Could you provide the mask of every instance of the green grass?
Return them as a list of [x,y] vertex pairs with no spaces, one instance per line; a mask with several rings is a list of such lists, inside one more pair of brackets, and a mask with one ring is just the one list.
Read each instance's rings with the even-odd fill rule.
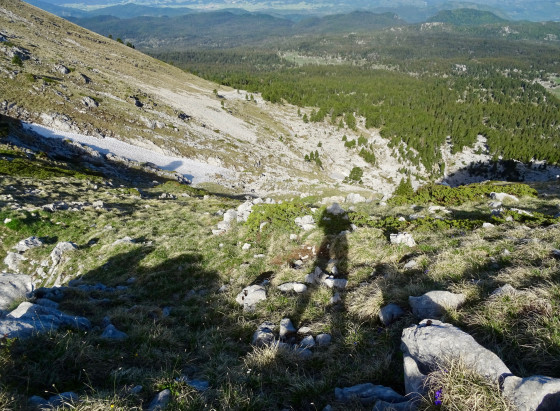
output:
[[[560,321],[556,313],[560,304],[559,261],[550,256],[550,249],[560,247],[560,230],[545,212],[557,209],[557,199],[524,197],[516,207],[542,213],[533,220],[496,221],[489,218],[488,197],[451,207],[452,214],[439,221],[423,206],[414,211],[421,217],[413,221],[398,221],[412,212],[408,206],[380,207],[374,203],[357,205],[348,219],[328,215],[316,196],[277,205],[256,205],[247,224],[236,223],[226,235],[212,236],[211,231],[222,218],[218,212],[237,207],[242,201],[221,194],[204,196],[204,192],[170,182],[150,188],[141,187],[142,198],[131,184],[121,187],[92,189],[93,180],[70,175],[42,180],[14,175],[0,177],[0,250],[4,255],[20,240],[33,234],[42,237],[46,245],[26,252],[20,271],[33,273],[58,241],[73,241],[80,247],[57,268],[64,280],[79,276],[86,284],[126,285],[130,288],[112,293],[67,291],[60,308],[66,312],[85,316],[99,328],[105,315],[130,338],[118,343],[102,340],[98,328],[87,333],[63,330],[23,340],[0,340],[0,409],[22,408],[30,395],[46,396],[74,389],[84,400],[76,409],[141,409],[164,387],[173,391],[172,409],[320,409],[329,403],[340,410],[350,406],[335,403],[334,388],[369,382],[389,386],[403,394],[402,357],[399,348],[402,329],[418,322],[410,313],[386,328],[377,318],[380,308],[393,302],[408,310],[408,297],[436,289],[466,293],[467,304],[442,318],[475,335],[478,341],[501,357],[517,376],[540,374],[560,378]],[[309,326],[314,334],[330,332],[334,340],[328,348],[315,348],[312,358],[303,361],[290,350],[252,347],[250,343],[255,328],[265,320],[277,324],[285,317],[291,318],[296,327]],[[443,387],[447,404],[470,404],[471,398],[487,405],[479,409],[504,409],[493,387],[458,367],[449,375],[434,374],[425,406],[431,410],[434,392]],[[317,265],[328,271],[335,265],[349,282],[339,305],[329,305],[333,290],[312,285],[305,295],[283,294],[275,286],[287,281],[300,281]],[[234,298],[246,285],[268,279],[267,300],[259,304],[254,312],[244,312]],[[41,205],[57,201],[90,203],[102,199],[106,210],[41,212]],[[412,233],[418,245],[414,248],[389,244],[388,233],[404,230]],[[208,381],[211,388],[203,394],[174,379],[182,375]],[[521,292],[520,297],[489,298],[491,291],[508,282]],[[315,215],[317,229],[303,233],[293,222],[296,216]],[[498,224],[493,230],[481,230],[480,222],[487,219]],[[9,194],[28,210],[10,209]],[[47,160],[31,160],[40,176]],[[137,395],[126,394],[128,388],[140,384],[145,388]],[[162,191],[176,194],[176,200],[159,200]],[[115,241],[128,235],[136,243],[115,245]],[[403,265],[414,258],[418,267],[406,271]],[[297,259],[303,260],[303,270],[291,268]],[[341,235],[353,222],[359,229]],[[248,252],[240,250],[245,241],[253,245]],[[223,293],[215,292],[225,283],[229,288]],[[42,191],[30,197],[24,193],[38,189]],[[165,306],[171,308],[169,317],[163,315]],[[367,409],[356,402],[351,409]],[[297,240],[288,239],[293,232],[299,235]]]

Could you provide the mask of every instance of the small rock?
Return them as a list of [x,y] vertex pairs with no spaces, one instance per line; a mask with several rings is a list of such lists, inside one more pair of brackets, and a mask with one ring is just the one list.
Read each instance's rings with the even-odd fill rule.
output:
[[364,197],[359,194],[355,193],[351,193],[347,195],[345,200],[347,204],[348,203],[354,204],[359,203],[363,203],[367,201],[365,197]]
[[209,389],[209,382],[204,380],[189,380],[188,379],[187,384],[196,390],[200,392],[203,392]]
[[340,294],[337,292],[330,298],[329,303],[331,305],[333,305],[338,303],[342,301]]
[[148,407],[147,411],[161,411],[165,409],[169,403],[172,395],[170,389],[166,389],[157,394],[157,395],[151,402]]
[[492,292],[490,296],[493,297],[499,297],[507,295],[512,295],[516,293],[517,291],[514,287],[509,284],[505,284]]
[[61,64],[57,64],[54,66],[54,70],[59,73],[65,75],[70,73],[70,70],[65,66]]
[[290,234],[290,240],[295,241],[298,239],[298,235],[296,234]]
[[560,250],[556,249],[553,249],[551,252],[551,254],[554,258],[559,259],[560,259]]
[[315,222],[312,215],[306,215],[306,216],[295,218],[295,223],[305,231],[307,231],[311,230],[315,228]]
[[485,222],[484,222],[482,226],[482,228],[491,228],[495,227],[495,225],[491,223]]
[[129,390],[129,393],[133,395],[137,395],[143,390],[143,386],[141,385],[137,385],[135,386]]
[[42,397],[38,396],[34,396],[30,397],[27,402],[28,408],[31,409],[42,410],[51,408],[51,407],[48,401]]
[[252,344],[256,346],[267,346],[273,344],[275,340],[273,332],[275,326],[272,322],[266,321],[259,326],[253,335]]
[[338,203],[334,203],[332,204],[326,208],[326,212],[333,215],[341,215],[346,213],[346,212]]
[[13,220],[10,218],[5,218],[4,220],[4,224],[7,224],[11,222]]
[[303,348],[311,348],[315,346],[315,340],[313,336],[312,335],[308,335],[301,341],[299,345]]
[[354,399],[359,400],[362,404],[367,405],[372,404],[378,400],[381,400],[393,403],[397,403],[406,401],[406,398],[395,392],[393,389],[379,385],[375,385],[370,383],[365,383],[354,386],[345,388],[335,388],[335,396],[338,401],[344,402],[348,402]]
[[63,255],[67,253],[68,252],[77,250],[78,247],[73,243],[69,242],[59,242],[53,250],[50,255],[53,265],[57,265],[61,262]]
[[27,250],[35,248],[40,247],[44,244],[38,237],[33,236],[26,239],[19,241],[15,247],[14,247],[18,252],[22,253],[27,251]]
[[412,236],[405,232],[404,233],[392,234],[390,234],[390,240],[391,244],[403,244],[412,247],[416,246],[416,244]]
[[247,243],[246,243],[242,246],[242,250],[246,251],[250,249],[251,248],[251,244]]
[[92,202],[92,206],[97,209],[101,209],[104,208],[104,202],[100,200],[99,200]]
[[303,293],[307,291],[307,286],[304,284],[296,282],[290,282],[279,285],[277,288],[281,291],[284,292],[289,292],[294,291],[297,293]]
[[23,256],[17,253],[12,252],[8,252],[8,253],[4,260],[4,264],[7,265],[9,270],[17,272],[19,271],[19,267],[22,261],[28,260]]
[[349,280],[343,279],[339,279],[331,277],[329,277],[324,280],[323,279],[323,284],[330,288],[345,289],[347,285],[348,281]]
[[102,334],[101,333],[101,338],[109,339],[114,340],[123,340],[129,337],[128,336],[127,334],[118,330],[114,325],[110,324],[105,327],[105,328]]
[[299,336],[300,335],[307,335],[312,333],[310,332],[312,332],[310,327],[304,326],[305,327],[300,327],[297,332]]
[[84,106],[90,108],[95,108],[99,106],[99,103],[95,100],[92,98],[88,96],[84,97],[83,97],[81,101]]
[[396,304],[389,304],[386,306],[382,307],[379,314],[379,318],[383,323],[386,326],[390,325],[405,314],[404,310]]
[[317,334],[316,341],[317,345],[320,346],[328,346],[331,342],[332,338],[330,334],[323,333],[318,335]]
[[135,244],[135,240],[128,236],[126,236],[113,242],[113,245],[126,244]]
[[413,259],[413,260],[408,261],[404,266],[403,268],[406,270],[413,269],[417,267],[418,265],[417,261]]
[[244,288],[237,296],[236,300],[238,304],[243,305],[245,311],[253,311],[257,303],[261,301],[266,300],[266,290],[264,286],[258,285],[253,285]]
[[63,407],[65,408],[67,405],[72,406],[79,402],[79,397],[76,393],[72,392],[64,392],[59,394],[52,396],[48,399],[49,404],[54,408]]
[[466,296],[462,294],[456,294],[446,291],[431,291],[419,297],[409,296],[409,304],[411,305],[413,313],[419,318],[423,319],[428,318],[433,318],[441,316],[446,309],[456,309],[465,302]]
[[491,194],[490,192],[490,197],[495,200],[502,202],[507,201],[511,201],[518,202],[519,200],[517,197],[506,193],[500,193],[492,192]]
[[285,339],[289,336],[293,335],[297,333],[297,331],[292,322],[289,318],[285,318],[281,320],[280,325],[280,329],[279,334],[280,338],[284,340]]

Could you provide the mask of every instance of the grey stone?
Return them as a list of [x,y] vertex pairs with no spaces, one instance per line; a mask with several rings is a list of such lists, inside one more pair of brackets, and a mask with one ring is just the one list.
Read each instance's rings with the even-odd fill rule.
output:
[[359,203],[363,203],[367,201],[367,199],[361,195],[356,193],[351,193],[347,195],[345,200],[347,204],[348,203],[354,204]]
[[318,284],[322,281],[320,281],[321,278],[324,274],[321,268],[317,266],[315,268],[313,273],[310,273],[305,276],[305,280],[304,281],[308,284]]
[[209,389],[209,382],[204,380],[189,380],[188,379],[187,384],[196,390],[200,392],[203,392]]
[[310,327],[304,326],[305,327],[300,327],[297,332],[300,335],[308,335],[312,333],[312,331]]
[[379,400],[374,405],[373,411],[416,411],[418,408],[417,401],[411,400],[403,402],[395,403]]
[[334,203],[332,204],[326,208],[326,212],[333,215],[341,215],[346,213],[346,212],[338,203]]
[[76,393],[72,392],[64,392],[59,394],[52,396],[48,399],[49,404],[54,408],[61,407],[72,406],[79,402],[79,397]]
[[4,260],[4,264],[6,264],[7,265],[9,270],[18,272],[21,262],[27,260],[24,256],[14,252],[8,252],[8,253]]
[[348,281],[348,280],[344,279],[340,279],[334,278],[331,276],[330,276],[322,281],[322,283],[328,287],[330,288],[345,289],[347,285]]
[[51,253],[50,256],[53,265],[57,265],[61,262],[63,255],[69,252],[77,250],[77,246],[74,243],[70,242],[61,242],[56,245],[56,246]]
[[54,66],[54,70],[59,73],[65,75],[70,73],[70,71],[67,67],[62,64],[57,64]]
[[237,303],[243,306],[244,310],[249,311],[254,310],[258,302],[266,300],[266,289],[261,285],[252,285],[247,287],[246,287],[237,295],[236,299]]
[[415,316],[421,319],[438,317],[443,314],[445,310],[457,308],[465,302],[466,296],[462,294],[456,294],[446,291],[431,291],[419,297],[409,296],[409,303]]
[[14,248],[19,252],[22,253],[30,249],[40,247],[44,244],[38,237],[33,236],[22,240],[18,242]]
[[113,242],[113,245],[126,244],[135,244],[135,242],[131,237],[127,236],[124,237],[120,239],[118,239]]
[[489,207],[493,209],[498,209],[502,207],[502,202],[496,201],[494,201],[489,203]]
[[88,96],[86,96],[82,98],[82,104],[86,107],[91,108],[95,108],[99,106],[99,103],[95,100],[92,98]]
[[318,346],[329,346],[332,340],[331,334],[323,333],[318,335],[317,336],[315,340]]
[[135,386],[129,390],[129,393],[135,395],[139,394],[143,389],[143,386],[141,385],[137,385]]
[[507,295],[512,295],[516,293],[517,291],[514,287],[509,284],[506,284],[498,288],[491,293],[491,297],[499,297]]
[[307,287],[305,284],[297,282],[290,282],[279,285],[277,288],[281,291],[284,292],[289,292],[293,291],[297,293],[303,293],[307,291]]
[[490,192],[490,197],[495,200],[502,202],[507,201],[511,201],[518,202],[519,200],[517,197],[506,193],[500,193],[492,192],[491,194]]
[[384,386],[371,384],[372,383],[366,383],[344,388],[335,388],[335,397],[338,401],[347,402],[357,399],[364,405],[372,404],[379,400],[385,401],[391,403],[397,403],[406,401],[406,398],[396,392],[392,389]]
[[403,268],[406,270],[413,269],[417,267],[418,265],[417,261],[413,259],[412,259],[405,264]]
[[425,375],[419,370],[418,365],[414,359],[407,354],[403,354],[404,377],[405,391],[408,396],[415,397],[424,397],[427,393],[427,387],[425,383],[427,376]]
[[29,275],[18,274],[0,273],[0,310],[6,309],[15,301],[21,298],[25,298],[27,294],[33,291],[32,279]]
[[312,215],[307,215],[305,216],[296,218],[295,221],[296,225],[297,225],[305,231],[307,231],[311,230],[315,228],[315,222]]
[[295,241],[298,239],[298,235],[296,234],[290,234],[290,240]]
[[383,324],[387,326],[391,324],[401,317],[405,314],[404,310],[396,304],[389,304],[383,307],[382,307],[379,313],[379,318],[383,323]]
[[272,322],[266,321],[261,324],[257,329],[253,335],[252,344],[256,346],[266,346],[270,345],[274,343],[274,335],[273,331],[275,326]]
[[251,244],[247,243],[246,243],[242,246],[242,250],[244,250],[245,251],[250,249],[251,248]]
[[538,375],[525,378],[510,376],[506,378],[503,384],[503,395],[512,403],[516,410],[521,411],[555,411],[560,410],[560,379],[541,376]]
[[300,348],[296,348],[294,351],[298,356],[300,359],[305,360],[306,360],[310,359],[313,355],[312,351],[307,348],[303,347],[298,347]]
[[491,382],[497,384],[499,380],[505,376],[512,375],[510,371],[497,355],[478,344],[473,337],[453,325],[434,320],[423,320],[420,324],[404,329],[401,338],[401,349],[405,355],[409,356],[417,363],[418,369],[422,374],[427,374],[442,364],[452,359],[461,360],[467,368],[471,369]]
[[485,222],[484,222],[482,226],[482,228],[491,228],[495,227],[495,225],[491,223]]
[[281,339],[285,339],[289,336],[293,335],[297,333],[297,329],[294,326],[292,322],[289,318],[283,318],[280,323],[280,328],[279,335]]
[[118,330],[114,325],[110,324],[104,328],[102,335],[101,333],[101,338],[103,338],[113,340],[123,340],[129,337],[127,334],[123,332]]
[[560,250],[556,249],[555,249],[551,251],[551,255],[555,258],[560,259]]
[[41,410],[46,409],[51,409],[50,405],[48,401],[42,397],[38,396],[34,396],[30,397],[27,402],[27,406],[31,409]]
[[150,403],[146,411],[161,411],[165,409],[168,405],[171,399],[172,395],[171,391],[169,389],[165,389],[157,394]]
[[413,238],[409,233],[404,232],[402,233],[394,234],[390,234],[390,240],[391,244],[403,244],[410,247],[414,247],[416,244]]
[[38,304],[38,305],[50,308],[58,309],[59,303],[56,302],[49,299],[44,298],[40,298],[35,301],[35,303]]
[[309,335],[308,335],[299,343],[300,347],[307,348],[311,348],[315,346],[315,340],[313,336]]
[[245,222],[252,211],[253,203],[252,201],[246,201],[246,202],[240,205],[237,209],[237,221],[240,222]]
[[330,298],[329,303],[331,305],[333,305],[338,303],[342,301],[342,299],[339,293],[337,292]]

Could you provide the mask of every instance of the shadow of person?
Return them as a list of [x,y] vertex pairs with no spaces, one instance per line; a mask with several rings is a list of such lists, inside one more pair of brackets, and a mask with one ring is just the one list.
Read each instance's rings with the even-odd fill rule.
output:
[[312,266],[311,275],[315,282],[308,287],[308,291],[299,297],[295,310],[291,315],[293,323],[302,325],[306,311],[313,300],[313,294],[318,292],[318,287],[329,287],[331,291],[331,298],[326,309],[330,314],[328,327],[333,338],[341,337],[345,333],[346,324],[345,315],[346,309],[344,299],[344,291],[346,287],[348,275],[348,243],[347,234],[352,229],[347,213],[335,202],[334,204],[325,209],[316,219],[316,223],[322,232],[322,239]]

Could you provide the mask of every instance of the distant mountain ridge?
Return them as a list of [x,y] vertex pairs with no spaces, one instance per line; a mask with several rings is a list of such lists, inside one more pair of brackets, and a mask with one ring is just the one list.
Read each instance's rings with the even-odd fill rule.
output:
[[474,26],[478,25],[500,23],[508,21],[488,11],[477,10],[473,9],[457,9],[453,10],[445,10],[441,11],[436,15],[427,20],[430,22],[439,22],[452,24],[458,26]]

